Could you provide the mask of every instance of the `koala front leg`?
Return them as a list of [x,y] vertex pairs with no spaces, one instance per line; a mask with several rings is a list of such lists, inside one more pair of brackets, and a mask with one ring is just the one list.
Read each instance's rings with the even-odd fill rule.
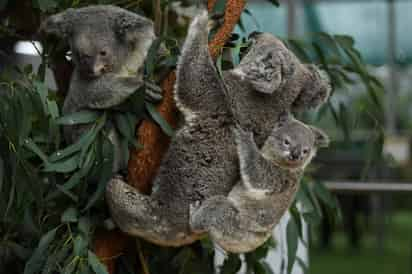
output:
[[279,168],[270,161],[264,158],[253,139],[252,133],[246,132],[239,128],[234,129],[235,138],[237,145],[240,167],[241,179],[244,187],[246,188],[248,196],[257,200],[264,199],[275,192],[281,191],[282,187],[282,180],[279,180],[280,173]]
[[215,196],[206,200],[199,206],[191,206],[190,215],[190,225],[192,230],[196,232],[208,232],[212,240],[225,250],[230,252],[239,253],[247,252],[253,250],[262,244],[271,234],[270,230],[260,227],[257,223],[252,220],[251,216],[241,213],[232,202],[223,196]]
[[227,110],[225,95],[225,87],[217,71],[209,54],[208,43],[208,13],[204,11],[194,19],[190,26],[177,67],[175,93],[175,100],[177,105],[180,110],[185,116],[187,120],[199,113],[218,113]]

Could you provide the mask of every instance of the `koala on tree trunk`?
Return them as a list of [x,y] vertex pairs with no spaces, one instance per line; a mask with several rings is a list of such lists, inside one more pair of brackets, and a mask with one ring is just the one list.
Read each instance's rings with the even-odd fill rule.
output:
[[[144,83],[143,74],[143,64],[150,46],[155,38],[152,21],[129,11],[111,5],[100,5],[76,9],[70,9],[50,17],[42,23],[40,31],[48,35],[54,35],[67,41],[70,47],[74,69],[71,80],[68,94],[65,99],[63,110],[63,114],[68,114],[86,109],[104,109],[112,107],[121,103],[137,90]],[[69,142],[75,141],[83,128],[73,127],[68,127],[65,134]]]
[[[284,113],[289,113],[293,109],[318,106],[328,98],[330,88],[329,81],[315,67],[302,65],[294,55],[276,38],[269,34],[258,34],[253,37],[253,45],[238,67],[224,73],[221,80],[208,52],[208,14],[204,12],[195,18],[191,25],[178,64],[175,97],[177,107],[184,115],[185,123],[173,139],[154,181],[152,195],[144,195],[125,183],[121,177],[114,178],[108,185],[106,193],[107,201],[113,218],[122,230],[130,234],[142,237],[149,241],[166,246],[178,246],[191,243],[208,233],[225,249],[235,252],[241,252],[255,248],[267,238],[268,234],[292,201],[303,170],[315,153],[317,147],[325,145],[327,138],[320,130],[307,126],[289,117],[285,127],[278,124]],[[249,218],[261,210],[263,214],[261,219]],[[273,206],[268,205],[272,199],[282,198]],[[245,136],[253,132],[256,142]],[[248,242],[242,245],[242,235],[247,236]],[[252,227],[251,231],[245,230],[245,224]],[[289,144],[279,147],[286,139]],[[234,233],[232,238],[228,233]]]

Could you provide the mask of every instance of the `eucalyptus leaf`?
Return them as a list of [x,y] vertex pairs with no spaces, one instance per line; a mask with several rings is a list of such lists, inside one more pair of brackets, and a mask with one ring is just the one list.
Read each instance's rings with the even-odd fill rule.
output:
[[101,115],[100,113],[96,111],[87,110],[83,110],[78,112],[77,112],[66,115],[57,119],[56,118],[56,123],[60,125],[69,125],[84,124],[88,124],[96,121]]
[[103,163],[102,165],[100,179],[96,190],[90,198],[86,205],[84,209],[84,211],[90,209],[103,195],[105,190],[108,183],[111,179],[113,175],[114,151],[113,146],[109,140],[105,139],[103,143]]
[[43,162],[47,164],[48,162],[48,158],[46,154],[42,151],[32,139],[28,138],[26,138],[23,143],[24,143],[24,147],[25,147],[37,155]]
[[44,172],[48,172],[67,173],[72,172],[78,168],[79,156],[80,155],[75,155],[68,158],[60,160],[60,161],[52,163],[48,163],[43,170]]
[[70,223],[77,222],[78,220],[78,213],[77,209],[73,207],[68,207],[70,208],[66,209],[62,215],[61,220],[62,223]]
[[89,242],[81,235],[77,235],[74,239],[73,248],[73,252],[75,256],[79,256],[80,257],[85,256]]
[[146,102],[146,107],[148,111],[151,116],[162,129],[164,133],[171,137],[174,135],[174,131],[172,127],[169,124],[159,113],[156,109],[154,105],[150,103]]
[[288,260],[287,267],[287,273],[291,273],[295,260],[297,252],[299,235],[298,229],[296,224],[294,220],[294,218],[290,218],[288,223],[287,226],[286,234],[287,240],[287,253],[288,257],[287,262]]
[[105,266],[101,263],[99,259],[93,252],[89,250],[88,253],[88,262],[91,267],[96,274],[108,274],[108,272]]
[[277,7],[279,7],[279,1],[277,0],[266,0]]
[[46,258],[45,254],[47,249],[54,239],[56,235],[57,228],[56,228],[52,230],[51,230],[41,237],[37,247],[30,258],[27,262],[24,270],[24,274],[32,274],[36,273],[40,270],[41,270],[43,264]]
[[225,259],[221,269],[221,274],[236,274],[240,269],[242,264],[241,260],[237,254],[228,254],[228,257]]
[[46,12],[51,10],[57,7],[58,2],[55,0],[37,0],[37,2],[38,6],[41,11]]

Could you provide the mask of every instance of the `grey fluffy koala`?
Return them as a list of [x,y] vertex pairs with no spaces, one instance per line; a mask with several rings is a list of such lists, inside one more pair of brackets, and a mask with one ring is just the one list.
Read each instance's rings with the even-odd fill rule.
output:
[[[219,75],[209,55],[208,46],[208,17],[206,11],[197,16],[191,24],[178,65],[175,93],[176,104],[184,116],[185,122],[173,139],[154,180],[151,195],[144,195],[125,183],[121,177],[114,178],[108,185],[106,193],[107,201],[113,218],[123,231],[161,245],[178,246],[191,243],[209,232],[215,240],[225,248],[234,252],[242,252],[255,247],[268,237],[269,231],[288,207],[295,192],[301,172],[326,137],[321,131],[307,126],[287,116],[286,125],[274,127],[291,109],[312,107],[322,103],[329,96],[329,82],[314,66],[304,66],[278,39],[268,34],[258,34],[253,39],[253,45],[238,67],[223,74],[223,80]],[[286,133],[291,146],[289,150],[279,149],[280,142],[284,141]],[[244,244],[238,241],[244,236],[248,236],[248,242]],[[252,231],[245,230],[244,224],[251,224]],[[253,133],[256,143],[247,134],[242,131]],[[269,201],[275,200],[275,205],[268,205]],[[231,203],[235,195],[238,203]],[[235,131],[239,124],[242,130]],[[240,213],[241,208],[246,214]]]
[[238,253],[248,252],[255,249],[265,242],[272,234],[273,228],[278,222],[293,200],[298,188],[299,181],[307,164],[311,161],[318,148],[327,146],[329,142],[328,138],[321,130],[306,125],[291,117],[282,115],[264,144],[261,150],[258,149],[251,133],[246,132],[239,128],[234,130],[240,165],[240,181],[235,185],[227,196],[221,195],[212,197],[199,204],[191,206],[190,215],[191,228],[198,232],[208,232],[214,242],[218,244],[227,251]]
[[[72,60],[74,64],[74,69],[68,94],[64,102],[63,113],[67,114],[86,109],[105,109],[120,104],[138,89],[144,83],[142,70],[144,61],[149,48],[155,38],[152,21],[129,11],[111,5],[101,5],[75,9],[70,9],[50,17],[42,23],[40,31],[49,35],[53,35],[68,41],[72,54]],[[74,141],[82,130],[76,130],[76,127],[72,127],[65,131],[69,141]]]

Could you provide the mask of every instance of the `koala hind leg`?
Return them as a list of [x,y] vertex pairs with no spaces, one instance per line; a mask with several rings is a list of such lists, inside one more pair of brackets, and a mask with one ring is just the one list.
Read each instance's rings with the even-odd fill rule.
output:
[[121,178],[117,176],[110,181],[106,189],[106,197],[111,213],[111,215],[121,230],[129,234],[146,238],[156,238],[161,233],[159,225],[159,221],[162,210],[155,200],[153,200],[150,196],[139,193],[136,189],[124,182]]
[[198,232],[208,232],[213,241],[227,251],[237,253],[247,252],[253,250],[259,246],[271,235],[271,231],[256,229],[260,231],[256,231],[252,221],[245,215],[241,214],[238,208],[229,200],[223,196],[215,196],[208,199],[199,206],[192,206],[190,212],[190,225],[192,230]]

